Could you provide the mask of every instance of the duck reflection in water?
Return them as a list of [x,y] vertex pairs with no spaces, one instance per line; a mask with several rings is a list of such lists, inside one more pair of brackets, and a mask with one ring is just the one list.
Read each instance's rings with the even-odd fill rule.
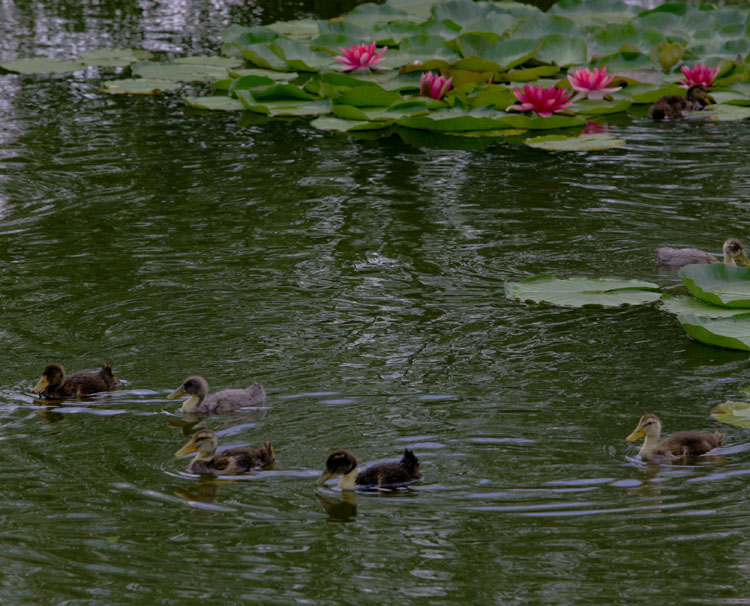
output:
[[225,482],[209,476],[201,476],[201,478],[191,486],[183,490],[179,489],[174,489],[174,494],[187,500],[212,505],[218,504],[218,498],[220,490],[220,484]]
[[323,506],[327,515],[334,521],[345,522],[353,521],[357,515],[357,505],[355,492],[349,491],[343,491],[339,494],[324,494],[316,493],[316,497]]

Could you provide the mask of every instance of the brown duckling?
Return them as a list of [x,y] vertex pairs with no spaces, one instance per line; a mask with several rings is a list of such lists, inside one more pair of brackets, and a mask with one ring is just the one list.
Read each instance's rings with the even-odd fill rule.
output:
[[265,467],[275,462],[275,454],[271,442],[265,442],[261,448],[256,449],[245,447],[239,447],[227,449],[217,454],[218,437],[212,430],[204,428],[197,431],[188,443],[175,453],[175,457],[180,457],[193,453],[198,452],[197,456],[192,460],[187,468],[189,472],[196,474],[234,475]]
[[266,394],[262,385],[256,382],[246,389],[230,389],[222,390],[213,394],[208,395],[208,383],[202,376],[190,376],[183,382],[181,386],[166,397],[170,399],[176,399],[185,395],[192,396],[182,403],[182,412],[201,415],[222,414],[235,411],[241,408],[261,405],[265,402]]
[[638,454],[643,460],[654,456],[674,459],[705,454],[714,448],[720,445],[726,436],[723,432],[717,431],[713,433],[709,433],[694,431],[682,431],[660,440],[661,422],[655,414],[646,414],[641,417],[635,430],[625,440],[632,442],[644,437],[645,440]]
[[33,393],[37,394],[44,399],[59,399],[83,396],[114,389],[117,383],[111,366],[104,363],[98,372],[79,372],[67,377],[63,367],[57,363],[50,363],[45,366],[41,377],[33,389]]
[[[690,264],[704,264],[719,263],[718,259],[712,254],[695,248],[689,248],[677,249],[669,247],[659,247],[655,249],[658,264],[678,266],[682,266]],[[744,247],[738,239],[734,238],[729,238],[722,245],[723,263],[729,265],[736,266],[736,260],[746,266],[750,266],[750,261],[745,252]]]
[[649,115],[655,120],[661,120],[665,118],[678,118],[692,111],[704,109],[709,104],[714,102],[708,92],[707,88],[702,84],[695,84],[688,88],[685,97],[674,95],[663,96],[654,103],[649,110]]
[[342,475],[337,486],[342,490],[350,491],[359,489],[364,490],[393,489],[406,486],[418,481],[422,478],[418,459],[411,450],[405,449],[402,459],[397,462],[390,462],[373,465],[358,473],[356,457],[348,450],[337,450],[328,457],[325,470],[318,478],[316,483],[319,487],[330,478],[336,475]]

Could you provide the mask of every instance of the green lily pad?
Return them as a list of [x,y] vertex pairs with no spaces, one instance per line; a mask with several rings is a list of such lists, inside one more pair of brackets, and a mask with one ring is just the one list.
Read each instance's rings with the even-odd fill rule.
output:
[[710,413],[713,418],[720,422],[739,427],[750,428],[750,402],[738,401],[727,401],[714,407]]
[[562,0],[552,6],[547,14],[558,15],[567,17],[580,24],[604,26],[614,23],[627,23],[641,11],[639,6],[626,4],[620,0]]
[[53,74],[77,71],[85,68],[85,65],[79,61],[66,61],[42,57],[32,57],[6,61],[0,64],[0,68],[13,72],[21,74]]
[[318,21],[313,19],[302,19],[300,20],[282,21],[269,24],[266,28],[290,39],[303,40],[310,40],[320,35],[320,30]]
[[713,121],[733,121],[744,120],[750,118],[750,107],[746,107],[737,105],[721,104],[707,106],[705,111],[709,113],[710,119]]
[[205,63],[194,63],[173,61],[161,63],[146,60],[135,63],[131,68],[133,75],[145,78],[186,82],[212,80],[218,80],[228,77],[227,67]]
[[619,147],[625,144],[625,141],[612,135],[602,134],[587,134],[574,137],[568,137],[561,135],[549,135],[532,138],[525,141],[528,146],[549,151],[592,151],[609,149]]
[[598,100],[594,101],[586,99],[578,101],[571,106],[570,110],[577,114],[592,115],[604,115],[625,112],[632,105],[632,101],[628,98],[622,98],[614,101]]
[[746,351],[750,351],[750,318],[745,316],[716,319],[686,314],[681,314],[676,317],[688,336],[699,342],[725,348]]
[[188,105],[195,108],[216,111],[241,111],[245,109],[243,104],[237,99],[226,96],[205,96],[201,97],[193,96],[189,96],[184,98]]
[[541,38],[545,45],[533,56],[536,61],[552,64],[564,67],[582,64],[588,62],[588,47],[585,38],[579,34],[575,36],[560,34],[550,34]]
[[713,264],[692,264],[682,267],[678,273],[692,295],[702,300],[715,305],[734,308],[750,308],[750,268],[732,266],[722,263]]
[[336,117],[321,116],[310,122],[310,125],[320,130],[343,132],[349,132],[366,131],[381,130],[389,127],[393,121],[386,121],[382,122],[378,121],[359,121],[343,119]]
[[734,308],[729,308],[711,304],[691,296],[680,296],[663,294],[660,303],[660,308],[670,313],[677,315],[685,315],[698,316],[710,319],[716,319],[734,317],[750,314],[750,309]]
[[237,78],[248,76],[255,76],[267,78],[276,81],[290,81],[296,79],[299,75],[295,72],[278,71],[259,68],[245,68],[241,69],[229,69],[230,76]]
[[205,56],[194,56],[175,58],[172,63],[183,65],[212,66],[214,67],[228,69],[237,68],[243,65],[243,62],[241,58],[234,57],[214,56]]
[[540,275],[524,279],[520,282],[506,282],[505,287],[506,296],[524,301],[543,302],[569,307],[580,307],[592,305],[610,307],[616,307],[622,305],[634,305],[653,302],[659,299],[658,285],[645,281],[614,278],[602,278],[598,279],[580,278],[559,279],[550,275]]
[[652,104],[663,96],[672,95],[685,96],[686,88],[676,85],[659,87],[655,87],[651,85],[643,84],[629,87],[627,91],[630,95],[634,104]]
[[376,85],[356,87],[342,93],[339,99],[340,103],[357,107],[372,107],[376,106],[385,107],[403,99],[401,95],[395,92],[387,91]]
[[552,116],[544,118],[516,113],[510,113],[498,110],[485,106],[469,112],[458,107],[408,116],[399,119],[397,123],[401,126],[439,132],[454,132],[511,129],[538,130],[564,128],[583,125],[585,121],[573,116]]
[[100,90],[112,94],[144,94],[151,95],[174,91],[183,87],[182,83],[172,80],[165,80],[145,78],[134,78],[127,79],[104,81]]
[[268,115],[273,117],[286,116],[306,117],[323,115],[331,112],[331,106],[329,100],[307,101],[302,99],[292,98],[277,100],[257,100],[251,91],[247,90],[237,90],[236,95],[245,108],[255,113]]
[[124,49],[100,49],[92,51],[84,52],[79,55],[79,60],[83,63],[89,66],[104,67],[125,67],[137,61],[151,58],[152,54],[148,51],[144,50]]

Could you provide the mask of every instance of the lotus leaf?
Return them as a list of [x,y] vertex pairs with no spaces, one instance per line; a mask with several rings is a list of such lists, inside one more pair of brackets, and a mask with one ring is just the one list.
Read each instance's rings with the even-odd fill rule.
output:
[[541,62],[553,64],[561,66],[569,66],[581,64],[587,62],[587,55],[588,49],[585,38],[580,35],[575,36],[560,34],[550,34],[541,38],[545,45],[534,55],[534,59]]
[[603,115],[624,112],[631,106],[632,102],[629,98],[623,98],[612,101],[608,101],[604,100],[600,101],[584,100],[579,101],[573,104],[570,109],[577,114],[592,115]]
[[550,8],[547,14],[565,16],[580,24],[605,26],[614,23],[628,23],[640,10],[637,6],[624,3],[620,0],[561,0]]
[[295,40],[291,40],[283,38],[280,38],[269,43],[269,49],[285,60],[290,69],[299,72],[318,72],[321,68],[336,64],[331,54],[327,53],[314,51],[307,45]]
[[532,138],[525,141],[526,144],[532,147],[549,151],[590,151],[603,150],[618,147],[624,145],[625,141],[615,136],[604,134],[588,134],[575,137],[566,137],[562,135],[550,135]]
[[[480,20],[463,26],[461,33],[491,32],[495,34],[503,35],[514,27],[518,20],[512,15],[505,13],[495,13],[486,18]],[[442,23],[453,23],[450,21],[445,21]]]
[[331,106],[329,100],[308,101],[292,98],[280,100],[266,100],[260,101],[256,99],[251,91],[245,90],[239,90],[235,93],[245,108],[255,113],[265,114],[273,117],[278,116],[298,116],[298,117],[323,115],[331,112]]
[[664,36],[660,31],[653,28],[636,27],[632,24],[611,24],[593,35],[594,48],[597,55],[607,55],[614,54],[629,48],[644,53],[648,53],[657,44],[664,40]]
[[745,317],[714,319],[701,316],[695,316],[687,314],[679,314],[677,318],[687,335],[697,341],[716,346],[731,349],[750,351],[750,318]]
[[633,104],[652,104],[663,96],[670,95],[685,96],[685,88],[677,85],[658,87],[656,88],[649,85],[635,85],[628,88],[628,92],[631,96]]
[[407,13],[414,21],[425,21],[430,17],[434,1],[432,0],[387,0],[386,4],[392,8]]
[[494,13],[500,13],[504,12],[501,8],[485,2],[479,3],[469,0],[448,0],[450,1],[435,3],[432,9],[432,15],[434,20],[449,20],[457,24],[462,26],[475,23],[488,18]]
[[380,5],[368,2],[357,6],[347,14],[346,19],[352,23],[366,29],[371,29],[378,23],[388,23],[398,21],[420,21],[415,16],[394,7],[388,4]]
[[207,96],[201,97],[189,96],[184,99],[189,106],[199,109],[218,111],[240,111],[245,109],[243,104],[239,100],[225,96]]
[[258,68],[250,68],[248,69],[230,69],[229,71],[230,75],[236,78],[247,76],[256,76],[268,78],[274,81],[290,81],[296,79],[298,75],[296,72],[281,72]]
[[543,302],[569,307],[579,307],[593,305],[612,307],[623,305],[634,305],[653,302],[659,299],[658,285],[649,282],[616,278],[603,278],[599,279],[581,278],[559,279],[550,275],[540,275],[524,279],[520,282],[506,282],[505,287],[506,296],[524,301]]
[[85,65],[79,61],[66,61],[43,57],[32,57],[6,61],[0,64],[0,68],[12,72],[23,74],[40,74],[63,73],[77,71],[85,68]]
[[[492,71],[497,70],[506,71],[524,63],[536,55],[545,43],[532,39],[514,39],[501,41],[494,45],[488,45],[485,39],[469,34],[460,38],[460,45],[465,58],[471,56],[478,60],[476,65],[469,64],[465,61],[459,62],[457,66],[469,69],[479,67],[478,71]],[[483,69],[481,65],[482,61],[486,62],[490,69]]]
[[400,94],[391,91],[387,91],[376,85],[353,88],[347,91],[343,92],[339,98],[340,103],[357,107],[387,107],[393,103],[403,99]]
[[243,63],[242,59],[235,57],[211,56],[192,56],[188,57],[176,58],[171,63],[190,65],[210,66],[228,69],[240,67]]
[[268,42],[262,42],[240,47],[243,57],[255,65],[264,69],[280,71],[289,71],[290,69],[286,61],[271,49]]
[[750,428],[750,402],[738,401],[727,401],[714,407],[711,411],[711,416],[715,419],[720,422],[739,427]]
[[135,78],[131,79],[127,79],[104,81],[100,90],[113,94],[158,94],[177,90],[182,87],[182,83],[172,80],[164,80],[145,78]]
[[228,72],[226,67],[208,64],[196,64],[172,62],[161,63],[145,60],[133,64],[131,68],[133,74],[140,77],[161,80],[169,80],[185,82],[208,80],[218,80],[228,77]]
[[79,60],[83,63],[89,66],[106,67],[125,67],[137,61],[151,58],[152,54],[148,51],[144,50],[124,49],[101,49],[97,50],[84,52],[79,55]]
[[303,19],[299,20],[294,20],[283,22],[276,22],[266,26],[270,30],[287,37],[291,39],[304,40],[309,40],[315,38],[320,35],[319,22],[312,19]]
[[393,123],[388,121],[382,122],[370,122],[356,121],[324,116],[323,116],[311,121],[311,126],[323,130],[343,132],[368,131],[381,130],[388,127]]
[[750,315],[750,309],[729,308],[711,304],[691,296],[679,296],[663,294],[660,303],[660,307],[666,311],[678,315],[686,315],[697,316],[709,319],[715,319],[733,317],[746,315]]
[[518,23],[514,32],[514,36],[521,38],[541,38],[550,34],[561,34],[567,36],[581,35],[581,28],[572,20],[566,17],[550,15],[546,13],[538,13],[522,18]]
[[706,302],[721,306],[735,308],[750,308],[750,269],[742,267],[736,267],[722,263],[696,264],[687,265],[680,269],[678,275],[683,281],[692,295]]
[[[237,90],[244,89],[250,90],[257,87],[273,85],[276,82],[270,78],[264,76],[249,75],[233,79],[228,89],[229,93],[232,94]],[[217,83],[214,83],[214,87],[218,88]]]
[[222,40],[226,43],[235,44],[240,47],[246,47],[253,44],[271,41],[279,37],[280,34],[268,28],[258,26],[248,27],[236,25],[231,25],[223,30],[221,34]]

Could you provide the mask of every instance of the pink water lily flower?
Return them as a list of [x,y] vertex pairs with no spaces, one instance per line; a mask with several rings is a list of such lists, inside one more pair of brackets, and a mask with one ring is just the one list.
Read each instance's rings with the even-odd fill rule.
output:
[[357,45],[351,44],[349,48],[338,47],[343,55],[334,57],[334,59],[343,65],[343,71],[364,72],[369,72],[373,69],[385,69],[377,64],[382,61],[382,57],[388,47],[384,46],[376,54],[376,43],[372,42],[370,45],[363,43]]
[[426,72],[422,74],[420,81],[420,96],[429,97],[433,99],[442,99],[443,97],[451,87],[452,83],[452,78],[446,78],[442,75],[438,75],[432,72]]
[[606,94],[619,91],[622,87],[613,87],[607,88],[609,84],[613,81],[614,75],[607,76],[607,67],[605,66],[600,69],[596,68],[592,70],[585,68],[574,69],[567,76],[571,86],[577,93],[572,101],[587,97],[592,100],[602,100]]
[[511,105],[505,110],[534,111],[541,117],[549,117],[554,113],[565,109],[571,105],[573,101],[569,101],[572,93],[563,89],[555,88],[554,85],[546,88],[540,85],[526,84],[523,89],[523,91],[518,88],[514,88],[514,94],[521,104]]
[[684,65],[680,68],[685,77],[683,80],[678,80],[682,85],[689,88],[691,86],[697,84],[701,84],[707,87],[711,86],[719,70],[718,66],[712,68],[705,65],[705,63],[698,64],[695,64],[691,67]]

